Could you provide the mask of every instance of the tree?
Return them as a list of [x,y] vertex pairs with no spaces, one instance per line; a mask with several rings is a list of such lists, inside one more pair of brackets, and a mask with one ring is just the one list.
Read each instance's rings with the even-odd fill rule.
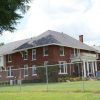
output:
[[0,46],[3,46],[4,45],[3,41],[1,44],[0,42]]
[[0,0],[0,34],[4,31],[8,31],[13,32],[16,28],[15,27],[17,24],[19,19],[23,18],[23,14],[26,13],[29,8],[29,6],[28,5],[31,0]]

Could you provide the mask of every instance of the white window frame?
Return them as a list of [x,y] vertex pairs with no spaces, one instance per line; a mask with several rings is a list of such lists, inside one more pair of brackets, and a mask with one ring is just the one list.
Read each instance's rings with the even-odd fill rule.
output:
[[37,68],[34,64],[32,67],[32,76],[37,76],[37,73],[35,72]]
[[[66,61],[59,61],[59,65],[60,71],[59,69],[59,74],[68,74],[67,64]],[[62,66],[63,65],[63,67],[64,69],[63,68],[64,72],[61,72],[61,68]],[[62,64],[60,63],[64,63]]]
[[[6,68],[7,74],[8,79],[10,77],[14,77],[12,74],[12,66],[9,66]],[[8,75],[9,72],[10,75]]]
[[12,62],[12,55],[10,54],[9,53],[7,58],[8,62]]
[[43,47],[43,54],[44,56],[48,56],[48,55],[47,53],[46,55],[46,50],[47,48],[49,54],[49,51],[48,46],[44,46],[46,47]]
[[[32,49],[32,60],[36,60],[36,49]],[[33,56],[34,54],[35,58],[33,58]]]
[[[24,77],[27,77],[29,72],[28,71],[28,64],[27,64],[25,65],[24,66]],[[27,75],[26,73],[27,70]]]
[[74,56],[79,56],[80,54],[80,49],[74,48]]
[[[28,51],[23,51],[22,52],[22,56],[24,60],[28,60]],[[24,56],[24,52],[26,53]],[[26,59],[25,57],[26,55]]]
[[[62,46],[61,45],[59,49],[60,55],[60,56],[64,56],[65,50],[64,52],[64,47]],[[62,55],[61,53],[61,49],[63,53]]]

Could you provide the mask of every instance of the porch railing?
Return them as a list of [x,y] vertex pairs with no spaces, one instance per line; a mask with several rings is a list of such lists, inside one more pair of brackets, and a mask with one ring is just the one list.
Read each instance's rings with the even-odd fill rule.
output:
[[96,54],[86,53],[80,53],[76,54],[72,54],[71,56],[72,60],[73,58],[77,59],[75,58],[87,57],[97,58],[97,55]]

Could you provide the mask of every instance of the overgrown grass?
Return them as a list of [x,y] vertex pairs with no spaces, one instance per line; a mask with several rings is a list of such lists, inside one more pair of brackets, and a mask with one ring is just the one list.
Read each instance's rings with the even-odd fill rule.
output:
[[73,82],[57,83],[49,83],[48,88],[48,92],[46,92],[47,87],[46,84],[42,83],[44,84],[25,84],[21,86],[21,87],[17,85],[18,86],[6,86],[0,87],[0,100],[100,100],[100,81],[87,81],[81,82],[83,81],[79,82],[81,81],[77,82]]

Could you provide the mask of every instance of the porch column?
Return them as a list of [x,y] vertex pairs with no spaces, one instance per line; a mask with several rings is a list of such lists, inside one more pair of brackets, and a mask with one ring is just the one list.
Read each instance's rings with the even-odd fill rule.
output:
[[97,61],[95,61],[95,71],[97,71]]
[[94,77],[95,75],[94,66],[94,62],[92,60],[92,70]]
[[85,61],[83,61],[83,71],[84,75],[83,73],[84,77],[86,77],[86,72]]
[[89,65],[87,60],[87,74],[89,77]]
[[[95,61],[95,72],[97,72],[97,61]],[[96,73],[95,74],[96,76]]]

